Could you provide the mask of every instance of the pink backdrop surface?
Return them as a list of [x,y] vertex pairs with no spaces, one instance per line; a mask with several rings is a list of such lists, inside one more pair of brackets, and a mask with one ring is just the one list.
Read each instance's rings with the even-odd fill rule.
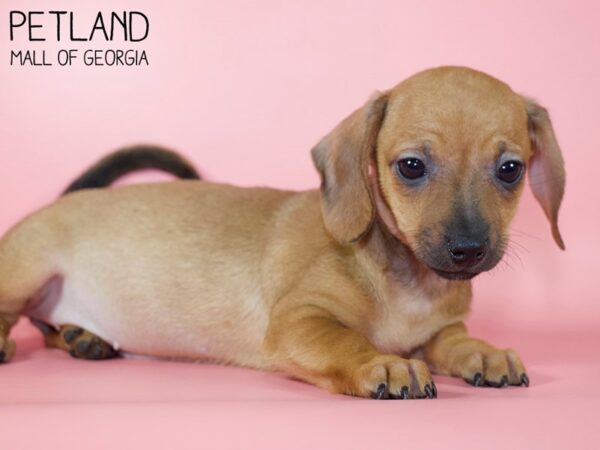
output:
[[[88,448],[105,448],[108,443],[147,448],[308,448],[381,448],[406,444],[412,448],[599,448],[597,429],[600,367],[600,288],[598,284],[600,240],[600,191],[595,183],[600,160],[597,106],[600,102],[600,7],[595,1],[422,1],[223,2],[107,0],[91,2],[55,0],[48,2],[4,0],[0,3],[0,233],[37,207],[51,202],[72,178],[106,152],[128,144],[143,142],[162,144],[182,151],[199,166],[207,179],[247,186],[260,185],[296,189],[316,188],[318,180],[309,158],[310,147],[377,89],[386,89],[419,70],[445,64],[464,65],[488,72],[549,108],[566,161],[567,190],[559,221],[568,251],[556,249],[541,210],[527,191],[515,222],[511,255],[497,269],[476,279],[474,309],[468,324],[480,337],[520,350],[533,380],[530,389],[476,390],[456,380],[436,377],[442,395],[436,402],[375,402],[334,396],[278,375],[214,366],[126,360],[97,363],[73,360],[57,351],[43,349],[38,335],[24,322],[16,332],[19,347],[16,359],[0,369],[0,439],[12,448],[82,443]],[[97,11],[141,10],[150,18],[150,37],[141,43],[27,42],[21,30],[10,43],[7,12],[11,10],[75,10],[77,30],[89,30]],[[10,67],[10,49],[45,49],[50,56],[59,48],[98,49],[146,49],[149,67],[57,67]],[[53,36],[52,22],[46,19],[42,34]]]

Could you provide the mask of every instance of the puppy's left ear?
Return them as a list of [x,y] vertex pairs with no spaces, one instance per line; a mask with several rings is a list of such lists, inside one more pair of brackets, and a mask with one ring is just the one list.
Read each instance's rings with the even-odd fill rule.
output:
[[564,251],[565,247],[558,226],[558,214],[565,187],[565,174],[563,157],[555,135],[549,115],[546,109],[530,99],[525,99],[527,110],[529,134],[534,155],[530,158],[528,172],[530,184],[533,193],[551,224],[553,237],[557,245]]

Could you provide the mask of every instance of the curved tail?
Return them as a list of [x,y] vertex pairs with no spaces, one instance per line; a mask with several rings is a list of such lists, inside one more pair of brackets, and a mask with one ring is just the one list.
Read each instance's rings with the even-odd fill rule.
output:
[[164,171],[182,179],[202,179],[193,165],[176,152],[157,146],[140,145],[121,149],[110,154],[100,160],[71,183],[64,191],[62,195],[84,189],[107,187],[119,178],[134,171],[146,169],[154,169]]

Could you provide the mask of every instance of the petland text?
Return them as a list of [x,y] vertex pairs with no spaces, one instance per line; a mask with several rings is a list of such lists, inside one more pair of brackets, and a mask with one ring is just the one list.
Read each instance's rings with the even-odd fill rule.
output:
[[[79,63],[88,66],[149,66],[148,55],[144,49],[139,48],[139,43],[148,38],[150,27],[149,19],[144,13],[137,11],[128,11],[104,13],[99,11],[93,20],[80,22],[73,11],[9,11],[10,43],[27,41],[30,48],[10,48],[10,66],[33,66],[38,67],[55,66],[71,66]],[[92,43],[97,41],[127,43],[129,48],[111,48],[105,49],[81,48],[82,43]],[[60,48],[53,50],[41,48],[39,42],[70,42],[73,48]]]

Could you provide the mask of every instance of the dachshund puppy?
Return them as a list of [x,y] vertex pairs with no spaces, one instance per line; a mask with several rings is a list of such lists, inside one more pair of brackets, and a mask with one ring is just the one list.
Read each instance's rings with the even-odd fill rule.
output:
[[0,239],[0,347],[2,359],[8,361],[16,348],[7,335],[21,314],[65,331],[52,335],[56,344],[66,349],[84,335],[84,343],[97,339],[126,354],[227,363],[268,370],[280,370],[331,391],[365,397],[402,399],[434,397],[438,394],[430,373],[457,376],[476,386],[529,385],[529,379],[516,351],[497,348],[469,335],[463,323],[471,305],[471,278],[494,267],[502,258],[508,239],[508,226],[516,210],[527,170],[532,190],[550,221],[555,242],[564,249],[557,222],[565,181],[562,157],[546,110],[491,76],[464,67],[442,67],[418,73],[390,90],[373,95],[366,104],[345,119],[311,151],[321,178],[321,190],[296,192],[189,181],[135,185],[111,189],[89,189],[71,193],[23,220]]

